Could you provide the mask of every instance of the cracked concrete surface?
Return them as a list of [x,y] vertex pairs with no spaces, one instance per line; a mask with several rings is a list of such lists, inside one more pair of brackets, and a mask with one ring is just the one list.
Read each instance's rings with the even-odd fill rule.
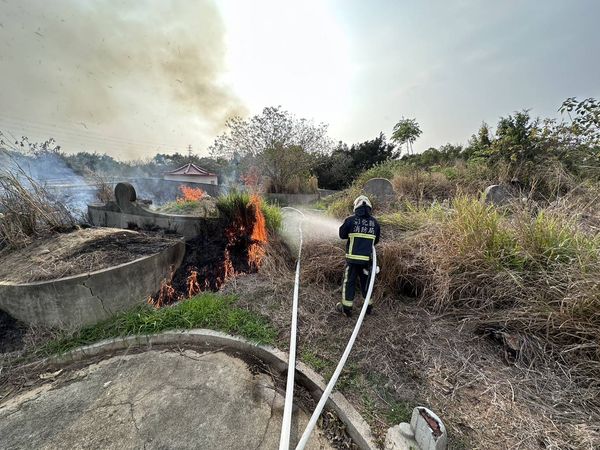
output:
[[[278,448],[284,397],[276,389],[271,378],[264,374],[253,374],[243,361],[221,352],[200,353],[190,350],[178,352],[153,350],[138,354],[113,357],[76,371],[64,371],[56,380],[26,392],[0,405],[0,448],[37,448],[42,449],[65,448],[163,449],[167,448],[190,449],[248,449],[265,450]],[[294,446],[308,420],[308,414],[300,409],[294,411],[292,442]],[[309,443],[310,449],[331,449],[330,444],[317,429]]]

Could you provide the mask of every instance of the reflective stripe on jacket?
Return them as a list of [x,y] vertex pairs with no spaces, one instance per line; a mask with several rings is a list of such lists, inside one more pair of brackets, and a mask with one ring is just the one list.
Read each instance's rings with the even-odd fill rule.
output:
[[380,236],[380,228],[376,219],[370,215],[370,208],[365,206],[357,208],[355,215],[346,218],[339,230],[339,235],[341,239],[348,239],[346,250],[346,258],[348,262],[362,264],[366,264],[371,258],[373,245],[378,243]]

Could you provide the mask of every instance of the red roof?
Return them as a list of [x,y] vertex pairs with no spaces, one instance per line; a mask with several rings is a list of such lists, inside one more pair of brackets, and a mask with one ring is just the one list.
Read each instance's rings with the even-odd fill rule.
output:
[[215,174],[211,173],[204,169],[192,163],[188,163],[188,164],[169,172],[166,174],[173,175],[180,175],[201,176],[215,176]]

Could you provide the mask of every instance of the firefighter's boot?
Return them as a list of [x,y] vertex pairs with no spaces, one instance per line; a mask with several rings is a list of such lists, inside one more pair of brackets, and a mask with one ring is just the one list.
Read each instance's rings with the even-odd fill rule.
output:
[[348,317],[352,317],[352,308],[350,307],[345,306],[340,302],[339,301],[336,305],[336,310],[341,313],[342,313]]

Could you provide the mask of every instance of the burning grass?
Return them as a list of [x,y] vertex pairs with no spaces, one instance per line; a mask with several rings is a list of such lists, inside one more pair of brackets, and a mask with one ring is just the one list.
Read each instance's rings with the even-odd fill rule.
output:
[[[199,236],[186,242],[186,253],[181,267],[172,273],[161,285],[159,291],[148,299],[148,303],[157,307],[171,304],[205,291],[216,291],[228,280],[240,274],[252,273],[258,271],[265,256],[265,248],[269,239],[268,223],[263,211],[263,202],[259,196],[235,192],[219,199],[218,207],[223,217],[223,228],[210,236]],[[275,209],[269,209],[271,215],[275,217]]]
[[180,185],[179,188],[182,194],[176,200],[162,205],[155,210],[161,213],[166,213],[184,215],[189,215],[203,217],[215,217],[219,215],[216,206],[216,201],[204,191],[202,189],[190,187],[185,185]]
[[192,202],[196,202],[202,200],[206,196],[206,192],[199,188],[193,188],[182,184],[179,188],[183,196],[176,199],[177,203]]

